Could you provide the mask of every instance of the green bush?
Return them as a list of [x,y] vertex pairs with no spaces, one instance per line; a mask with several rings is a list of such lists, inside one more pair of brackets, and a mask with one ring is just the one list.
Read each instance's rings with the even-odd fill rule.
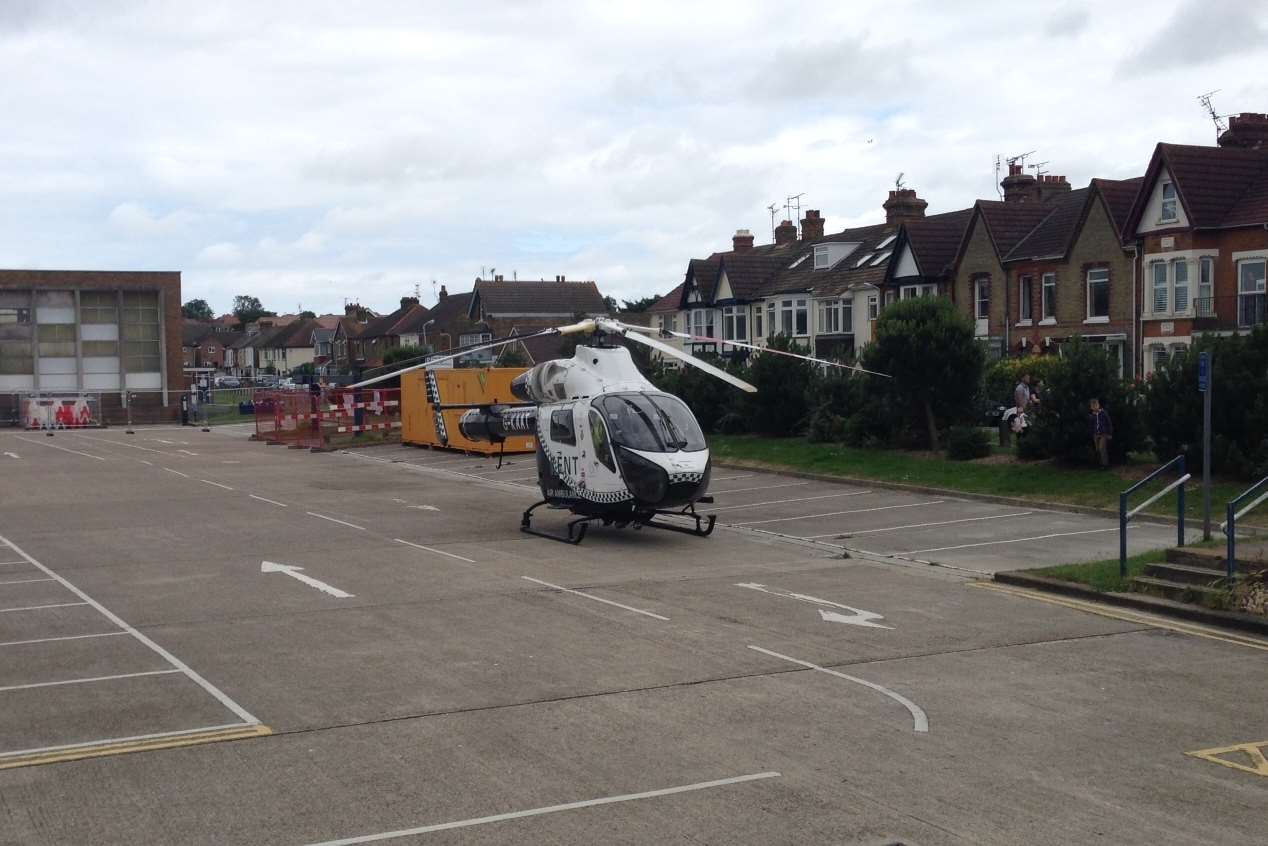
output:
[[[761,434],[776,436],[798,435],[805,431],[811,411],[808,399],[821,380],[813,363],[781,355],[760,353],[753,357],[746,374],[740,375],[757,388],[757,393],[744,395],[744,406],[750,414],[751,430]],[[770,348],[805,355],[809,354],[807,349],[783,336],[774,336],[769,343]]]
[[954,460],[968,460],[986,457],[991,454],[991,440],[989,432],[974,426],[954,426],[947,432],[946,443],[947,457]]
[[1199,337],[1186,352],[1174,356],[1151,376],[1146,387],[1149,432],[1160,460],[1184,453],[1189,471],[1201,470],[1203,459],[1201,445],[1203,398],[1196,388],[1199,353],[1207,350],[1215,357],[1212,372],[1212,471],[1256,479],[1268,474],[1268,327],[1259,326],[1249,336]]
[[1063,359],[1055,355],[1031,356],[1001,359],[993,362],[986,368],[983,381],[983,397],[1008,407],[1012,407],[1015,388],[1025,374],[1031,374],[1033,386],[1037,381],[1049,382],[1051,373],[1062,365]]
[[[741,434],[748,430],[748,412],[743,406],[744,392],[688,364],[677,368],[667,368],[649,374],[651,380],[657,387],[682,399],[692,411],[703,430],[709,433],[723,432],[722,421],[726,421],[725,434]],[[735,363],[728,364],[717,355],[701,354],[699,358],[733,373],[747,379],[743,366]]]
[[835,413],[826,405],[822,405],[810,415],[807,437],[812,442],[841,442],[845,439],[846,419]]
[[863,361],[868,369],[888,374],[892,378],[869,377],[869,383],[890,395],[895,410],[906,409],[911,431],[922,433],[930,448],[938,449],[938,428],[971,420],[980,387],[985,355],[981,345],[975,340],[973,324],[948,298],[920,298],[903,300],[886,307],[875,324],[875,341],[864,350]]
[[1030,427],[1019,442],[1019,455],[1024,458],[1054,458],[1067,463],[1095,463],[1096,459],[1091,438],[1089,400],[1096,397],[1111,416],[1114,434],[1108,445],[1111,462],[1122,463],[1130,451],[1138,451],[1147,444],[1143,418],[1144,399],[1138,390],[1119,376],[1117,360],[1106,354],[1105,347],[1076,338],[1062,349],[1062,356],[1046,375],[1041,405],[1029,414]]

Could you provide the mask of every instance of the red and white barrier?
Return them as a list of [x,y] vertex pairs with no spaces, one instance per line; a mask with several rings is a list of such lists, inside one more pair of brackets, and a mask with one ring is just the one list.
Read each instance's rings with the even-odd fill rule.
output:
[[399,420],[387,423],[370,424],[359,426],[342,426],[335,428],[338,433],[360,432],[367,431],[374,431],[400,428],[402,424]]

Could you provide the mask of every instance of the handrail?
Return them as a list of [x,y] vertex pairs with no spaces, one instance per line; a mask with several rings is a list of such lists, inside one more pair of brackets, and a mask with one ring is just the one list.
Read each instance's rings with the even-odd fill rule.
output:
[[[1127,532],[1128,522],[1144,509],[1172,491],[1178,489],[1177,504],[1177,546],[1183,546],[1185,542],[1185,486],[1192,476],[1186,472],[1185,455],[1179,455],[1122,492],[1119,498],[1119,550],[1120,578],[1127,578]],[[1141,504],[1129,511],[1128,506],[1128,496],[1173,467],[1178,470],[1179,478]]]
[[1237,507],[1242,501],[1253,494],[1260,488],[1268,484],[1268,477],[1266,476],[1226,504],[1226,521],[1220,526],[1226,537],[1226,575],[1230,580],[1234,577],[1236,566],[1236,521],[1268,499],[1268,490],[1238,512]]

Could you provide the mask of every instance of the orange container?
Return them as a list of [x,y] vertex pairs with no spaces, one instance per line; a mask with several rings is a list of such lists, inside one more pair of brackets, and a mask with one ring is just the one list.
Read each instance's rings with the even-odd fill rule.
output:
[[[510,392],[511,381],[528,368],[422,368],[401,375],[402,441],[406,444],[437,447],[484,454],[496,454],[503,451],[502,445],[468,440],[459,431],[459,420],[466,409],[437,410],[436,405],[468,404],[520,403]],[[531,453],[537,449],[536,437],[526,435],[509,438],[505,443],[505,453]]]

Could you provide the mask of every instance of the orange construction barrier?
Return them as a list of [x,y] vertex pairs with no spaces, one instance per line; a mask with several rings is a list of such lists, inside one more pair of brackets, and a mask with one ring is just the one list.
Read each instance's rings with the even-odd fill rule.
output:
[[[456,404],[473,405],[520,402],[510,392],[511,381],[528,368],[424,368],[401,374],[402,442],[413,445],[446,448],[483,454],[496,454],[503,451],[503,445],[468,440],[461,434],[458,424],[465,408],[443,409],[436,407]],[[524,435],[511,438],[505,442],[505,453],[531,453],[537,449],[536,437]]]

